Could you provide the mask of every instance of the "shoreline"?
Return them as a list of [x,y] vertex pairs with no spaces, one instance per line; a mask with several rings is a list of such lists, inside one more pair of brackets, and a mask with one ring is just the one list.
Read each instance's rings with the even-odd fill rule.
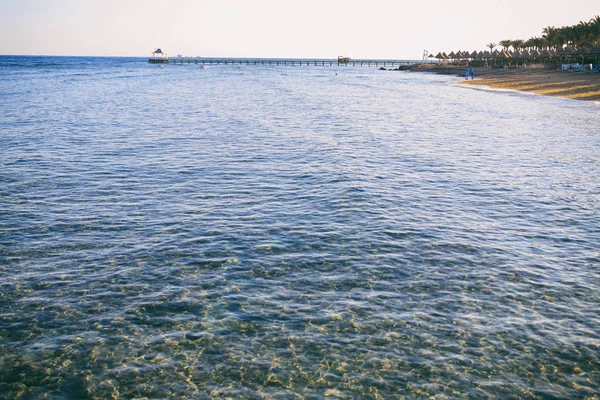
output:
[[[475,69],[475,80],[463,80],[460,84],[471,85],[484,85],[494,89],[507,89],[565,98],[589,101],[600,101],[600,73],[576,72],[563,72],[548,68],[493,69],[487,67]],[[414,72],[430,72],[443,75],[453,75],[459,77],[464,77],[465,67],[430,65],[420,65],[408,69]]]

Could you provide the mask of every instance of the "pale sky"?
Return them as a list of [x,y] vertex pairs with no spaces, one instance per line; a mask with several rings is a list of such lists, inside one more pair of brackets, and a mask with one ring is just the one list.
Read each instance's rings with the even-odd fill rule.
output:
[[482,0],[474,1],[430,0],[295,0],[0,0],[0,54],[132,56],[146,56],[159,46],[171,55],[182,54],[189,56],[335,58],[341,54],[354,58],[419,59],[425,49],[431,51],[484,50],[487,43],[508,39],[527,39],[533,36],[541,36],[542,29],[547,25],[561,26],[574,24],[600,14],[600,0]]

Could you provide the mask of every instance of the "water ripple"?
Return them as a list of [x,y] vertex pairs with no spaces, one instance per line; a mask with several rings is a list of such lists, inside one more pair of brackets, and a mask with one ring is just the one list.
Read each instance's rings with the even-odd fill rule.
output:
[[381,72],[371,69],[245,67],[246,75],[225,65],[201,71],[193,65],[156,68],[134,59],[37,59],[0,57],[0,68],[8,74],[1,89],[0,240],[0,392],[10,398],[202,398],[323,397],[346,398],[595,398],[600,380],[600,292],[599,136],[591,127],[600,125],[597,106],[570,101],[466,90],[445,83],[450,78],[417,74]]

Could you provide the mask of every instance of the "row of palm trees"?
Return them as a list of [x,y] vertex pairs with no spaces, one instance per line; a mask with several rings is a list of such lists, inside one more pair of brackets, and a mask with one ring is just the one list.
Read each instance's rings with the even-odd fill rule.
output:
[[553,26],[549,26],[543,29],[541,37],[533,37],[528,40],[503,40],[498,42],[498,44],[491,42],[486,47],[490,48],[490,52],[499,45],[507,52],[511,46],[514,51],[532,50],[536,50],[540,51],[544,50],[559,51],[566,47],[576,50],[583,48],[590,48],[600,46],[600,16],[596,16],[588,21],[581,21],[576,25],[557,28]]

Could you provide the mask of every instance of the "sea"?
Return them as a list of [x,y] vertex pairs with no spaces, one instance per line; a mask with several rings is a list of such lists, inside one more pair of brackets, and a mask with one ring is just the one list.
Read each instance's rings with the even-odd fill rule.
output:
[[143,58],[49,57],[0,56],[0,399],[230,399],[461,399],[591,399],[600,397],[600,107],[597,103],[462,86],[458,77],[347,66],[179,65],[151,65]]

